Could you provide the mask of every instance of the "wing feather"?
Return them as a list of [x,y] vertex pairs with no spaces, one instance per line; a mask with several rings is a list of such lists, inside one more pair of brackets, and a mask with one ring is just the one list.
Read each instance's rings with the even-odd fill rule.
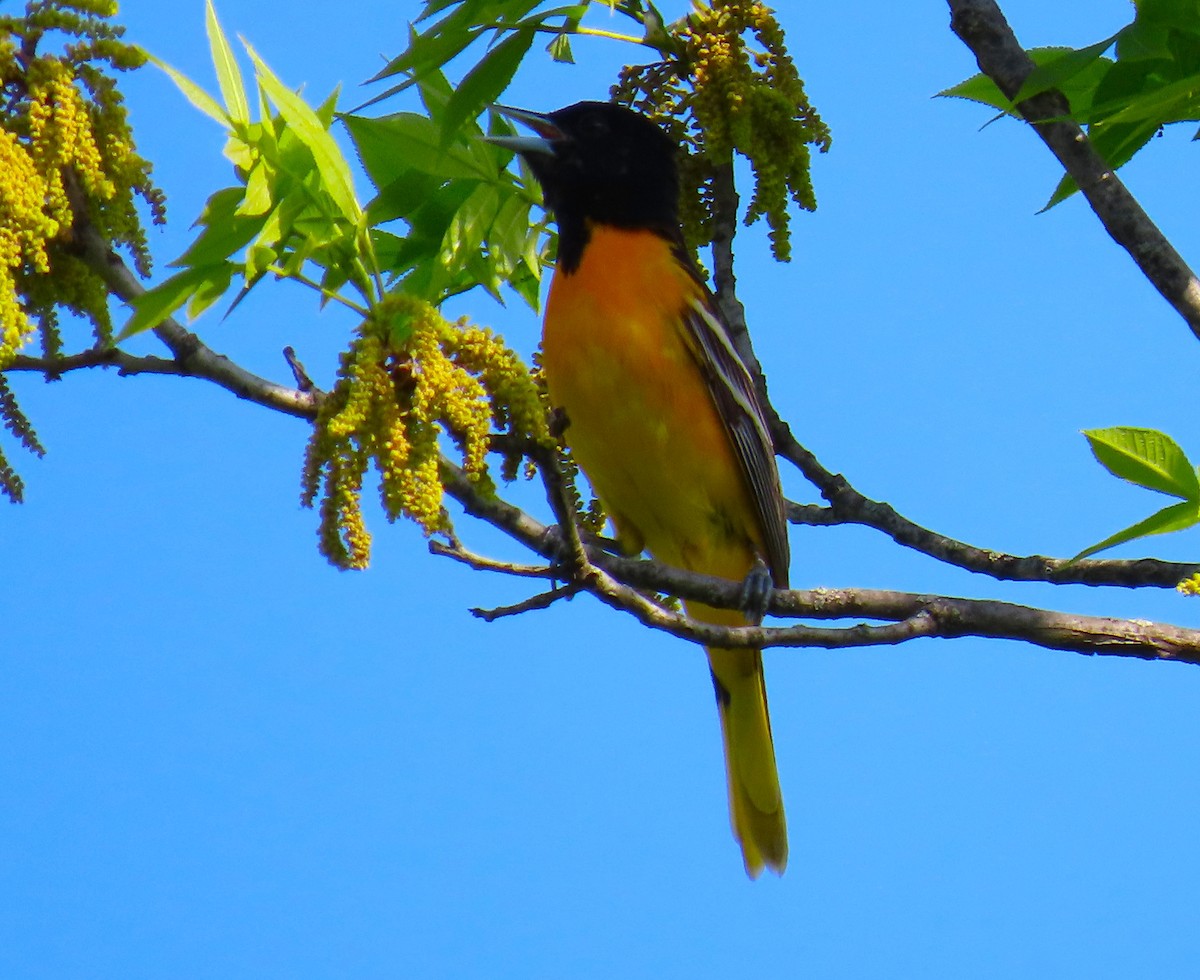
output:
[[696,352],[702,372],[729,435],[755,503],[767,552],[763,557],[770,569],[776,588],[787,588],[790,556],[785,505],[772,442],[763,409],[750,373],[734,347],[723,319],[717,311],[710,294],[705,290],[692,299],[682,318],[690,348]]

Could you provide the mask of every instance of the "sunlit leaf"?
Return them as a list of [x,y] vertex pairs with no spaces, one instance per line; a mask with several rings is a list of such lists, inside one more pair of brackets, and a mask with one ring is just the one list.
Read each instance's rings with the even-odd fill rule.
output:
[[404,112],[374,119],[350,115],[342,118],[354,142],[364,167],[376,187],[385,187],[407,170],[414,169],[446,179],[494,176],[481,171],[468,152],[457,146],[441,147],[439,128],[430,118],[414,113]]
[[297,94],[283,85],[248,43],[247,50],[255,64],[260,86],[275,105],[291,131],[311,153],[322,179],[323,186],[343,217],[356,222],[360,211],[354,191],[350,168],[332,136],[314,110]]
[[450,144],[465,120],[475,118],[507,88],[533,40],[535,33],[530,27],[516,31],[495,47],[463,78],[448,102],[441,120],[441,145]]
[[219,123],[222,127],[227,128],[231,125],[230,118],[224,109],[207,93],[180,72],[150,54],[148,57],[151,62],[168,75],[193,106]]
[[158,326],[184,304],[192,294],[201,288],[211,279],[221,279],[225,276],[227,262],[214,265],[188,268],[172,276],[132,301],[134,313],[115,339],[120,342],[134,335]]
[[1086,70],[1099,63],[1102,55],[1114,44],[1115,35],[1082,49],[1058,49],[1058,55],[1050,55],[1056,49],[1040,49],[1043,55],[1035,59],[1035,68],[1031,71],[1012,101],[1018,103],[1052,89],[1064,90],[1068,82]]
[[212,273],[203,280],[191,295],[187,303],[187,315],[189,320],[193,320],[206,310],[228,291],[233,276],[240,268],[237,263],[227,262],[215,268]]
[[249,121],[249,107],[241,75],[232,50],[220,26],[212,0],[206,0],[206,28],[213,62],[219,85],[230,119],[236,123],[245,123]]
[[1142,487],[1195,502],[1200,500],[1200,485],[1195,468],[1175,441],[1165,434],[1153,429],[1129,427],[1114,427],[1083,432],[1095,457],[1112,474]]
[[1167,506],[1150,517],[1131,526],[1083,550],[1072,558],[1072,562],[1123,543],[1143,537],[1186,529],[1200,522],[1200,504],[1192,500],[1189,500]]

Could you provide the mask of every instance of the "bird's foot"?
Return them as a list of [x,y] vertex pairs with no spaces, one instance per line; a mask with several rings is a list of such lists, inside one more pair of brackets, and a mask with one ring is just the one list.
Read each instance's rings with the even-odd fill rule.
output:
[[756,558],[755,563],[747,573],[743,582],[739,606],[753,625],[760,625],[769,607],[774,590],[774,584],[768,565],[760,558]]

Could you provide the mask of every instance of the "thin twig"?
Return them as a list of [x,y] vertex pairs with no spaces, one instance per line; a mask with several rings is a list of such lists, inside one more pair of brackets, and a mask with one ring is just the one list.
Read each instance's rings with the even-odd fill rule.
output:
[[153,356],[135,356],[119,349],[110,347],[89,349],[75,354],[46,357],[42,356],[17,355],[4,371],[36,372],[51,377],[82,369],[95,368],[116,368],[121,376],[143,374],[179,374],[179,365],[175,360]]
[[316,386],[307,373],[303,365],[299,360],[293,347],[289,345],[284,348],[282,352],[292,372],[298,390],[306,393],[316,390]]
[[513,576],[552,579],[561,575],[557,569],[548,565],[532,565],[507,562],[489,558],[467,550],[456,540],[448,544],[435,540],[429,540],[428,548],[431,554],[453,559],[475,570],[495,572]]
[[469,612],[474,616],[490,623],[499,619],[547,608],[561,599],[571,599],[585,588],[577,583],[570,583],[533,596],[516,604],[488,609],[477,607],[470,608]]

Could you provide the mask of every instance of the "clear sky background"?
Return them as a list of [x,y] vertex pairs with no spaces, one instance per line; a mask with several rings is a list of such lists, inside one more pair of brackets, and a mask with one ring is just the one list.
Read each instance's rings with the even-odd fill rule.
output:
[[[487,626],[466,609],[522,599],[529,583],[488,577],[427,554],[420,534],[371,514],[376,560],[367,573],[337,573],[316,554],[316,516],[297,504],[305,426],[198,381],[93,373],[51,384],[17,377],[16,388],[50,452],[43,462],[20,459],[29,503],[0,510],[0,976],[25,978],[438,977],[1192,977],[1200,964],[1195,920],[1200,878],[1200,673],[1195,668],[1052,652],[992,640],[934,641],[846,652],[775,650],[765,656],[774,730],[790,825],[792,861],[785,877],[747,881],[728,826],[717,720],[702,652],[583,599]],[[1111,478],[1092,461],[1079,429],[1121,424],[1163,427],[1200,459],[1195,396],[1200,347],[1078,199],[1038,216],[1060,173],[1034,134],[970,104],[930,97],[976,70],[940,3],[789,3],[781,16],[812,99],[834,131],[834,147],[813,169],[820,211],[796,219],[793,263],[772,263],[758,227],[738,237],[739,283],[776,405],[825,464],[920,523],[983,547],[1066,556],[1151,512],[1161,501]],[[861,529],[793,528],[794,584],[932,590],[1197,625],[1200,605],[1171,593],[1000,585],[942,566]],[[414,3],[223,0],[218,9],[230,34],[243,33],[283,79],[318,98],[342,82],[353,105],[360,82],[401,49]],[[125,84],[139,141],[169,199],[171,226],[151,239],[161,268],[181,251],[205,197],[231,179],[220,133],[151,68]],[[197,324],[207,343],[263,375],[286,380],[285,343],[326,386],[352,323],[296,287],[262,288],[228,321],[210,313]],[[1122,175],[1185,256],[1200,262],[1195,146],[1172,130]],[[126,0],[128,36],[213,90],[200,1]],[[1126,0],[1009,0],[1004,7],[1024,45],[1092,43],[1132,18]],[[506,100],[542,110],[606,94],[620,50],[579,40],[576,69],[534,59]],[[462,304],[528,354],[538,341],[537,317],[474,297]],[[1138,543],[1116,553],[1195,560],[1195,533]],[[463,524],[468,542],[514,554],[493,535]],[[795,499],[815,499],[795,472],[784,476]]]

